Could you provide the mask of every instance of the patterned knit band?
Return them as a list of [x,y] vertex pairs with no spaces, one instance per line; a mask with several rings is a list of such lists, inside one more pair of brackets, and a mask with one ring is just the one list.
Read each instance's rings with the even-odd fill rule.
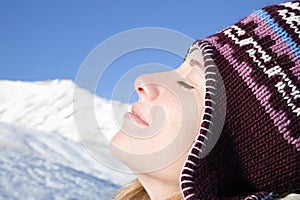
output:
[[[214,35],[203,40],[196,41],[189,50],[186,59],[197,51],[201,52],[205,70],[206,85],[205,98],[205,109],[200,130],[182,170],[181,179],[181,187],[184,198],[190,200],[199,199],[203,200],[212,199],[273,199],[278,196],[293,192],[300,193],[300,41],[300,1],[296,1],[267,7],[254,13],[248,17]],[[226,118],[217,143],[207,155],[201,156],[205,147],[215,133],[213,120],[222,112],[221,108],[225,105],[225,95],[219,91],[220,81],[224,85],[226,96]],[[216,76],[216,69],[221,77]]]

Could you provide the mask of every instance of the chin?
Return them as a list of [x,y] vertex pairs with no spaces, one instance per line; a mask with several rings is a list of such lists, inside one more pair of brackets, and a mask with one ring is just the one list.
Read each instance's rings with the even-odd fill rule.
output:
[[114,157],[115,157],[121,161],[125,164],[128,165],[127,161],[130,154],[134,154],[134,152],[131,152],[135,149],[132,149],[134,145],[133,139],[120,130],[114,135],[114,136],[111,140],[109,145],[110,151]]
[[121,131],[117,132],[111,140],[109,145],[110,151],[114,157],[121,161],[123,163],[129,168],[133,171],[136,171],[136,169],[134,169],[134,163],[136,163],[136,161],[132,161],[132,158],[129,157],[130,153],[127,153],[131,151],[130,147],[132,147],[131,143],[132,142],[128,141],[127,135],[125,134],[120,130]]
[[109,145],[110,153],[111,151],[112,155],[118,159],[121,159],[118,157],[119,153],[118,154],[119,150],[118,150],[122,144],[122,137],[121,133],[122,135],[121,131],[118,131],[113,137],[110,142]]

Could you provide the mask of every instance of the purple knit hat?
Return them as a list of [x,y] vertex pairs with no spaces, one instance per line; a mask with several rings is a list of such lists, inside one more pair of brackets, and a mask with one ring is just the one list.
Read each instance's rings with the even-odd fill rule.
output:
[[[300,193],[300,1],[266,7],[253,13],[248,17],[214,35],[203,40],[196,41],[189,50],[186,59],[190,59],[196,51],[200,52],[205,70],[206,85],[204,113],[202,119],[202,124],[198,135],[191,149],[181,173],[181,187],[184,198],[190,200],[198,199],[202,200],[221,199],[270,199],[290,193]],[[217,143],[207,155],[201,156],[206,146],[216,133],[214,120],[221,112],[226,102],[226,117]],[[219,87],[224,84],[225,94],[219,91]]]

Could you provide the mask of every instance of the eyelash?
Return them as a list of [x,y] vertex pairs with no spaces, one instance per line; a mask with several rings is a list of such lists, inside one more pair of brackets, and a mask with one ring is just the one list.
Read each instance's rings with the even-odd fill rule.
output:
[[183,81],[177,81],[177,83],[185,88],[190,89],[194,89],[194,87],[190,85]]

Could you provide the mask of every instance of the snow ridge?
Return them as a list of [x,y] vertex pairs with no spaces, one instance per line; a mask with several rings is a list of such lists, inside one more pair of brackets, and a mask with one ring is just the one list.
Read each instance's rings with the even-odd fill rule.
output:
[[[73,93],[74,89],[78,89],[81,95],[86,95],[93,96],[94,100],[95,114],[97,118],[98,126],[91,135],[86,131],[85,139],[94,141],[94,133],[103,134],[109,140],[118,129],[116,124],[112,115],[112,107],[118,111],[118,114],[126,112],[130,105],[111,101],[95,96],[86,90],[79,88],[70,80],[50,80],[48,81],[32,82],[10,81],[0,81],[0,199],[111,199],[111,194],[118,188],[129,181],[134,177],[130,175],[115,171],[103,165],[93,158],[86,150],[82,144],[76,128],[74,117],[74,113],[84,114],[84,107],[73,108]],[[103,145],[103,152],[107,159],[113,159],[106,153],[107,149]]]
[[83,95],[94,96],[96,114],[99,126],[105,130],[103,133],[109,140],[118,129],[111,113],[113,106],[124,113],[128,110],[129,105],[114,101],[108,100],[95,96],[86,90],[79,88],[70,80],[51,80],[47,81],[33,82],[9,81],[0,81],[0,122],[22,126],[36,130],[46,132],[53,132],[58,133],[70,139],[77,141],[79,140],[78,136],[76,133],[76,126],[74,123],[74,112],[83,112],[85,108],[78,108],[82,110],[73,110],[73,94],[75,87]]

